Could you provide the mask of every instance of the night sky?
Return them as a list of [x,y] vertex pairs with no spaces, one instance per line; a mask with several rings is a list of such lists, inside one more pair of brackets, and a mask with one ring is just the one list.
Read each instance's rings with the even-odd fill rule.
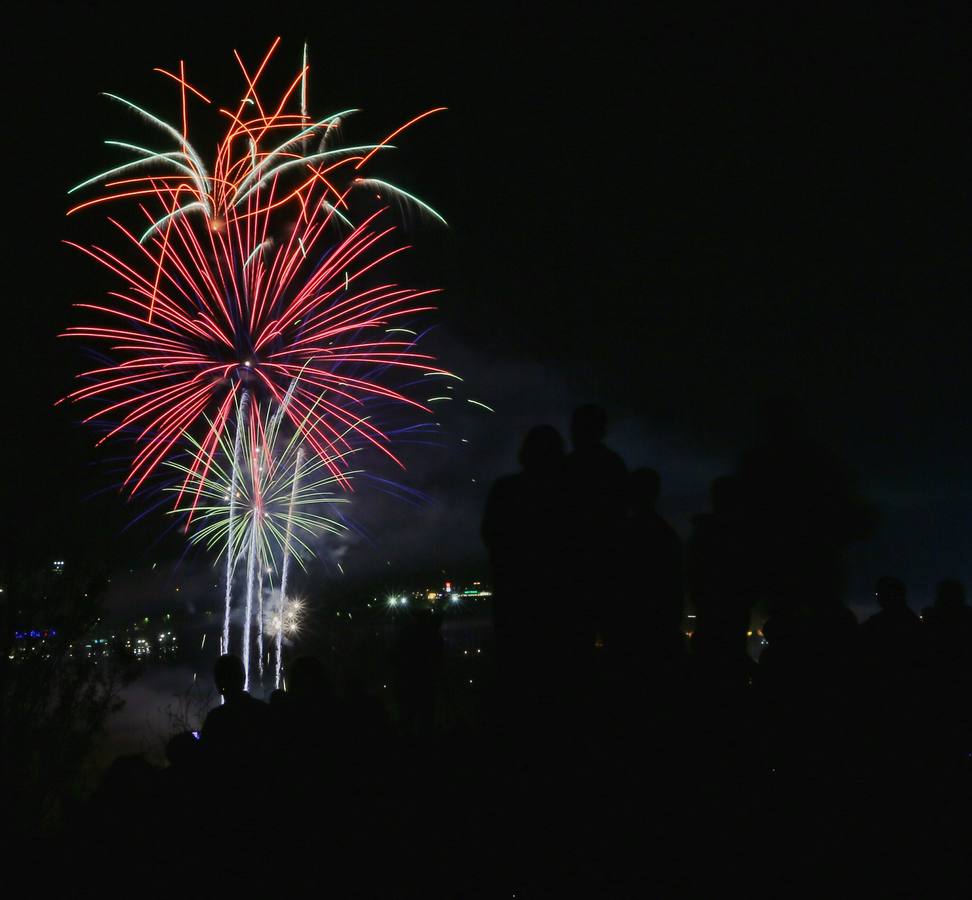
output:
[[[413,3],[399,13],[371,4],[331,11],[318,3],[284,17],[201,3],[188,16],[155,6],[135,19],[85,3],[63,8],[33,4],[31,18],[5,29],[3,61],[8,111],[5,230],[7,350],[8,554],[25,566],[52,558],[95,559],[117,570],[173,561],[182,550],[161,512],[122,532],[144,506],[109,489],[123,444],[95,453],[93,433],[77,424],[81,409],[53,407],[85,360],[56,333],[75,320],[69,304],[102,296],[107,279],[60,240],[82,238],[98,217],[64,219],[67,188],[115,162],[103,138],[145,137],[145,127],[97,94],[114,90],[175,119],[178,96],[151,68],[186,61],[189,78],[225,105],[238,98],[241,83],[231,50],[253,61],[281,34],[280,76],[297,71],[303,40],[310,44],[312,111],[362,108],[347,137],[371,140],[428,106],[451,108],[408,133],[388,171],[446,215],[451,227],[417,226],[402,281],[446,288],[429,345],[496,414],[463,411],[444,419],[439,447],[406,449],[407,482],[432,498],[421,509],[363,492],[355,515],[371,536],[335,547],[351,577],[395,579],[410,569],[473,571],[481,563],[478,520],[490,480],[515,466],[515,449],[527,427],[546,420],[564,428],[572,405],[591,399],[605,404],[613,420],[611,442],[632,465],[654,465],[664,476],[663,510],[682,530],[706,502],[706,484],[755,441],[760,400],[783,391],[801,397],[808,411],[807,429],[852,464],[882,517],[877,534],[855,553],[854,600],[879,573],[900,574],[920,606],[941,577],[972,578],[968,550],[972,521],[970,394],[970,61],[967,22],[930,5],[883,4],[867,16],[780,13],[771,8],[650,14],[641,20],[562,13],[531,17],[499,5],[454,8],[446,17]],[[207,562],[198,556],[181,564],[193,572]],[[333,566],[314,577],[336,579]]]

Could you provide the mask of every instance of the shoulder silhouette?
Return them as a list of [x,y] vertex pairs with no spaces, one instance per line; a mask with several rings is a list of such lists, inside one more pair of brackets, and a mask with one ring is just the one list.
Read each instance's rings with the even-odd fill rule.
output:
[[606,609],[604,635],[608,655],[628,673],[662,664],[668,664],[678,658],[684,648],[681,627],[684,599],[684,567],[681,541],[673,528],[657,511],[656,506],[660,495],[661,479],[655,469],[641,468],[634,471],[627,480],[627,512],[619,546],[619,571],[622,575],[620,589],[603,598]]
[[269,719],[269,707],[244,690],[245,676],[242,659],[233,655],[222,655],[214,665],[214,679],[223,702],[208,713],[201,731],[202,746],[207,755],[226,764],[241,762],[265,749]]

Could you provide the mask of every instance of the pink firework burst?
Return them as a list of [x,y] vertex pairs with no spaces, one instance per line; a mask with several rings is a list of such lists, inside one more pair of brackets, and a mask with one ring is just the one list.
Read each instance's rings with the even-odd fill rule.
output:
[[[106,302],[76,304],[92,313],[92,323],[68,328],[64,335],[107,343],[112,363],[78,375],[86,383],[64,399],[98,402],[88,419],[114,422],[101,441],[123,432],[134,437],[136,449],[125,483],[134,494],[171,454],[188,447],[193,455],[181,491],[203,481],[243,394],[274,401],[338,479],[352,441],[369,443],[395,459],[388,436],[368,416],[368,403],[379,400],[427,408],[386,382],[391,371],[408,369],[448,376],[393,325],[431,309],[432,290],[415,290],[380,278],[381,266],[404,249],[386,215],[390,201],[404,202],[441,219],[432,209],[397,186],[361,174],[364,166],[406,128],[439,109],[423,112],[376,144],[348,147],[335,145],[341,122],[353,109],[314,120],[306,111],[307,64],[273,105],[262,100],[256,87],[280,40],[276,41],[252,75],[237,55],[247,88],[236,110],[219,109],[229,123],[216,149],[211,173],[188,139],[188,101],[211,102],[180,73],[161,72],[180,85],[181,129],[115,95],[106,95],[138,114],[169,142],[169,149],[155,150],[115,141],[135,158],[79,185],[73,191],[100,184],[105,192],[69,211],[122,202],[137,208],[138,227],[109,215],[108,220],[120,237],[118,249],[71,243],[114,274],[119,285]],[[354,223],[349,198],[362,191],[384,203]],[[287,111],[299,97],[299,111]]]

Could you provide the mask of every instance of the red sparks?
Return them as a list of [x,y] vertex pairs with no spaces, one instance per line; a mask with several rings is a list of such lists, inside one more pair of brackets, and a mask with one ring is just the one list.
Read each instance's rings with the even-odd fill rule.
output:
[[439,109],[419,114],[378,144],[347,153],[322,151],[336,118],[313,123],[308,116],[284,110],[308,72],[303,68],[276,103],[264,103],[257,87],[279,42],[278,37],[252,75],[234,50],[247,86],[235,114],[221,108],[230,123],[215,151],[213,173],[207,172],[190,144],[189,101],[210,99],[188,82],[182,61],[177,73],[156,70],[179,85],[181,143],[153,165],[153,175],[104,179],[105,194],[72,207],[71,212],[99,204],[136,198],[143,224],[137,228],[108,218],[120,237],[120,250],[72,244],[114,274],[121,284],[104,304],[76,304],[97,314],[102,323],[69,327],[64,335],[105,342],[115,362],[78,375],[86,383],[66,397],[73,401],[96,400],[99,408],[86,418],[117,422],[102,441],[122,431],[133,435],[138,448],[125,483],[134,494],[195,430],[191,460],[176,503],[190,483],[197,485],[193,506],[244,390],[278,404],[294,427],[340,481],[348,450],[364,441],[394,458],[388,437],[370,417],[376,400],[427,408],[384,381],[390,372],[413,369],[447,375],[409,342],[385,339],[389,323],[432,309],[424,300],[431,293],[388,283],[367,285],[364,276],[405,248],[393,244],[395,227],[379,225],[385,210],[372,211],[356,225],[348,224],[349,196],[358,170],[399,133]]

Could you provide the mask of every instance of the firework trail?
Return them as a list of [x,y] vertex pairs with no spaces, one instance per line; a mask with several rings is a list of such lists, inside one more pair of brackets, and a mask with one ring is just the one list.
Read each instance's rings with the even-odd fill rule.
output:
[[[244,425],[231,442],[226,434],[207,474],[192,472],[190,462],[170,461],[167,466],[190,480],[190,491],[176,484],[168,489],[180,495],[171,514],[188,516],[191,510],[196,518],[188,539],[226,556],[228,567],[233,570],[238,562],[245,561],[244,610],[241,653],[249,685],[249,665],[253,650],[252,627],[256,619],[256,646],[262,668],[263,661],[263,585],[267,577],[280,572],[282,583],[295,558],[300,566],[314,553],[310,541],[325,533],[342,533],[342,524],[320,513],[329,504],[349,502],[335,493],[341,484],[330,470],[332,461],[307,454],[302,439],[303,429],[298,426],[288,438],[283,431],[289,423],[278,408],[274,413],[250,400],[244,415],[244,397],[236,412],[236,420]],[[358,472],[342,468],[345,480]],[[228,627],[226,645],[230,645]]]
[[[257,535],[263,560],[281,559],[288,523],[292,526],[291,546],[297,545],[295,556],[300,561],[313,553],[306,540],[325,532],[342,533],[343,525],[316,512],[323,504],[348,503],[347,497],[338,497],[335,492],[342,482],[330,472],[331,461],[304,453],[299,429],[286,439],[275,416],[267,417],[265,409],[252,401],[241,440],[237,466],[232,464],[234,446],[225,437],[206,476],[192,470],[188,463],[176,460],[166,463],[167,467],[190,479],[191,491],[184,491],[179,484],[166,489],[179,495],[176,508],[169,515],[186,515],[193,510],[195,523],[189,537],[191,543],[202,544],[220,554],[229,551],[235,564],[246,552],[251,531]],[[358,470],[344,469],[344,476],[353,476]],[[197,504],[190,496],[196,494],[201,498]]]
[[292,538],[293,534],[293,515],[298,492],[299,478],[299,472],[303,464],[304,450],[301,446],[297,453],[296,471],[294,476],[286,526],[281,573],[278,609],[277,615],[280,622],[276,636],[276,656],[275,687],[279,688],[281,683],[282,665],[282,647],[284,612],[289,582],[289,574]]
[[[235,519],[238,488],[238,480],[244,423],[248,414],[250,398],[249,392],[244,390],[237,417],[237,426],[232,458],[231,468],[232,474],[229,489],[229,532],[233,532]],[[231,548],[228,547],[226,555],[225,582],[225,605],[223,635],[221,649],[222,654],[229,653],[229,636],[234,569]]]
[[243,628],[242,655],[245,675],[244,690],[249,690],[249,668],[251,652],[251,645],[250,641],[252,618],[253,592],[255,578],[257,547],[257,528],[253,526],[250,530],[247,555],[246,586],[246,595],[245,616]]
[[261,560],[258,570],[258,576],[256,593],[257,601],[256,619],[257,625],[257,648],[258,670],[259,678],[262,684],[264,672],[263,647],[264,621],[263,586],[265,574]]

